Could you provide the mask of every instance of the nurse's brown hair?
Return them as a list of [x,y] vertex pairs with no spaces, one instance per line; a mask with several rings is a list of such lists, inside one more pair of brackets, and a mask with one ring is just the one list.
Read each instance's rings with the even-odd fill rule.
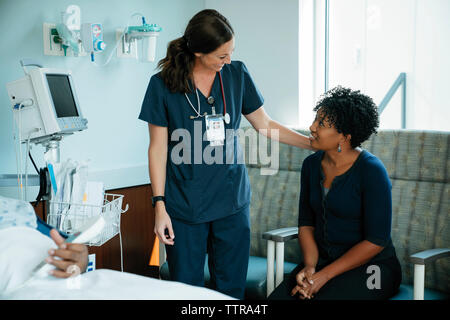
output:
[[194,53],[200,53],[207,54],[214,51],[223,44],[231,40],[234,35],[234,31],[226,18],[214,9],[207,9],[199,12],[189,21],[183,36],[171,41],[168,45],[166,57],[158,62],[158,67],[161,71],[161,75],[164,82],[171,92],[187,93],[193,91],[189,84],[192,74],[195,61],[195,57]]

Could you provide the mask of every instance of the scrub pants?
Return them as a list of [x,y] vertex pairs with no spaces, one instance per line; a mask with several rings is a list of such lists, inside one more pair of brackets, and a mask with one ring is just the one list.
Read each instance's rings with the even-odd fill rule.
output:
[[171,218],[172,225],[175,235],[174,246],[166,245],[167,259],[171,280],[197,286],[204,286],[204,265],[207,252],[211,283],[211,288],[225,294],[243,300],[249,259],[250,237],[249,205],[245,209],[224,218],[205,223],[189,224],[181,220]]

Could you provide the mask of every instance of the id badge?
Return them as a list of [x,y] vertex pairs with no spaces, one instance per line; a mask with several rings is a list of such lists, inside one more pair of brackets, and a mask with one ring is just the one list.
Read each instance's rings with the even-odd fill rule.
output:
[[224,145],[225,135],[225,128],[223,120],[223,116],[220,114],[213,115],[209,115],[205,116],[206,128],[206,137],[209,142],[211,146],[220,146]]

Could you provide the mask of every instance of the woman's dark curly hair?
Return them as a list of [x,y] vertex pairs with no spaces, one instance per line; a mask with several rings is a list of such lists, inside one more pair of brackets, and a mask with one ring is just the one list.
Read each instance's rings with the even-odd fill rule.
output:
[[371,98],[357,91],[353,91],[350,89],[339,86],[330,90],[323,94],[313,110],[317,112],[320,108],[318,115],[318,119],[320,123],[325,119],[329,122],[330,126],[334,126],[337,131],[345,135],[351,134],[351,147],[354,148],[358,147],[374,133],[376,133],[379,125],[379,116],[377,107]]

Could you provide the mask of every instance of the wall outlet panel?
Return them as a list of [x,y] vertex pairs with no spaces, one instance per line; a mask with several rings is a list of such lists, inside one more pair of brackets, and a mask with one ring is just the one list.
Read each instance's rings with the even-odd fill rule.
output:
[[[44,55],[57,56],[64,56],[64,50],[61,44],[54,42],[55,35],[52,34],[52,29],[56,29],[56,24],[43,22],[43,37]],[[67,48],[66,57],[74,57],[73,51],[69,48]],[[86,56],[87,54],[81,46],[81,50],[78,56]]]
[[64,56],[64,51],[61,45],[62,44],[55,43],[54,40],[55,35],[52,35],[52,34],[51,30],[56,28],[55,24],[48,23],[44,23],[43,26],[43,39],[44,51],[44,55],[60,56]]

